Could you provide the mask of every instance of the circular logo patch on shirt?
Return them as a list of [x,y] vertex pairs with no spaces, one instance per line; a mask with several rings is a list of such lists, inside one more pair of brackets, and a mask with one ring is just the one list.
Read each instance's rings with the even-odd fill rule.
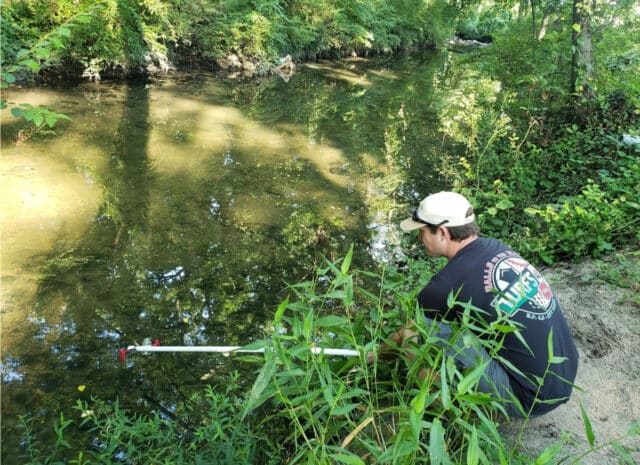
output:
[[549,285],[536,269],[520,256],[508,256],[500,259],[494,264],[491,277],[493,290],[498,293],[492,304],[509,315],[513,315],[520,310],[527,312],[530,318],[548,318],[553,307],[553,295]]

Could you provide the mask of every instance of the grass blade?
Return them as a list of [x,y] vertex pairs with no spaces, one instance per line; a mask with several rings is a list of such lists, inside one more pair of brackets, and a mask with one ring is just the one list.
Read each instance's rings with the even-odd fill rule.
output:
[[586,436],[590,446],[593,448],[595,441],[595,437],[590,420],[589,419],[586,411],[582,403],[580,403],[580,406],[582,418],[585,429]]
[[341,445],[342,448],[346,448],[361,431],[368,425],[373,421],[373,417],[371,416],[362,421],[351,433],[346,436]]

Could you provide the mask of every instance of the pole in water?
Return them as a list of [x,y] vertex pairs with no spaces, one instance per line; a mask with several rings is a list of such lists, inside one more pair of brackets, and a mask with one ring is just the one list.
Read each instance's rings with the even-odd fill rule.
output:
[[[151,345],[129,346],[125,349],[123,348],[118,350],[119,356],[121,361],[125,361],[128,353],[142,352],[144,354],[152,352],[169,352],[176,353],[180,352],[209,353],[264,353],[264,348],[250,349],[243,349],[242,346],[163,346],[159,345],[159,341],[155,340]],[[323,348],[318,347],[311,347],[310,350],[312,354],[321,354],[348,357],[356,357],[360,355],[359,351],[351,349]]]

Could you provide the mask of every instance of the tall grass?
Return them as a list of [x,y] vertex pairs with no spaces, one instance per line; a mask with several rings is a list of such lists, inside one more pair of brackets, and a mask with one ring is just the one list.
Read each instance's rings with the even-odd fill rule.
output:
[[[415,303],[415,284],[403,279],[404,274],[390,269],[380,274],[350,270],[352,249],[343,260],[327,263],[312,280],[290,286],[291,294],[276,310],[270,337],[252,344],[266,349],[263,356],[242,357],[260,363],[251,392],[241,392],[236,375],[218,392],[212,387],[174,410],[174,419],[160,415],[131,417],[115,403],[77,404],[84,418],[78,425],[93,434],[92,446],[72,456],[64,432],[71,422],[61,417],[55,451],[43,458],[27,433],[29,463],[107,464],[112,463],[164,463],[349,464],[385,463],[394,464],[519,464],[576,463],[594,450],[611,446],[626,464],[635,463],[620,441],[640,433],[640,423],[631,426],[628,435],[603,444],[597,444],[587,412],[582,410],[588,449],[573,458],[562,452],[562,441],[552,445],[537,457],[526,457],[514,446],[521,438],[508,443],[499,432],[499,424],[506,420],[503,404],[506,400],[477,392],[476,385],[485,367],[481,365],[461,372],[449,350],[457,338],[467,338],[470,330],[484,333],[483,346],[496,357],[506,333],[518,330],[504,320],[488,326],[475,316],[478,310],[471,305],[456,302],[452,293],[450,303],[464,306],[462,321],[453,325],[453,333],[446,341],[436,340],[434,329],[418,322],[421,340],[411,348],[416,357],[401,356],[390,362],[382,360],[367,364],[367,353],[378,348],[396,328],[410,320],[425,321]],[[360,357],[348,358],[311,354],[312,346],[359,349]],[[556,363],[551,349],[549,364]],[[424,369],[431,369],[431,375],[424,376]]]
[[[390,333],[408,320],[424,321],[412,298],[406,298],[403,287],[394,280],[362,273],[349,273],[350,253],[339,266],[332,263],[319,272],[319,279],[293,286],[295,301],[281,304],[274,320],[274,335],[265,345],[270,348],[252,390],[244,413],[262,411],[265,421],[284,417],[292,427],[284,442],[293,463],[338,463],[357,464],[371,462],[390,463],[508,463],[512,457],[495,424],[502,414],[501,400],[477,392],[475,388],[485,366],[461,372],[451,355],[445,355],[446,341],[436,344],[433,328],[418,325],[422,343],[412,348],[416,356],[413,360],[401,355],[392,365],[382,361],[367,365],[366,354],[388,338]],[[470,326],[493,335],[486,343],[489,351],[495,353],[499,350],[503,334],[513,329],[505,323],[479,329],[480,320],[474,317],[474,308],[466,303],[462,324],[455,327],[448,343],[466,335]],[[309,348],[314,345],[358,348],[362,354],[359,359],[347,360],[310,355]],[[377,277],[381,286],[375,294],[365,290],[358,282]],[[432,375],[421,380],[419,375],[424,368],[432,369]]]

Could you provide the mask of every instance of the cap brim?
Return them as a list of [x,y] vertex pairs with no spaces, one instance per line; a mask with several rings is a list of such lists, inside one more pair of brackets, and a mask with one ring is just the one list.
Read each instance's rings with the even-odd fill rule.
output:
[[419,229],[425,226],[425,224],[423,223],[417,222],[412,219],[413,218],[408,218],[400,223],[400,227],[403,231],[407,232]]

